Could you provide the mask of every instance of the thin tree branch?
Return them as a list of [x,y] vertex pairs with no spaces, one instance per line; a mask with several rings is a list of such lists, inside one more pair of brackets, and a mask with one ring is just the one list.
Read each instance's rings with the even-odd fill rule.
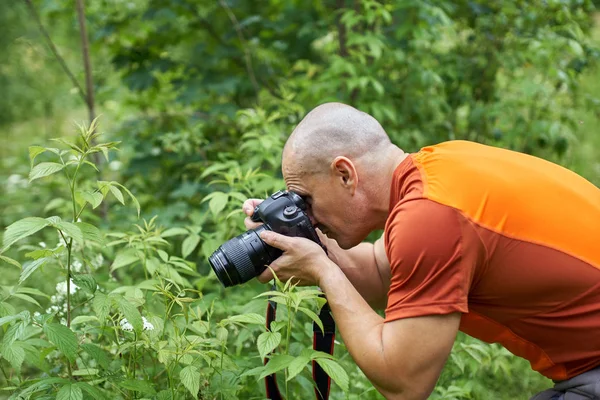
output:
[[251,55],[246,44],[246,40],[244,36],[238,21],[234,14],[224,0],[219,0],[220,4],[226,11],[236,31],[245,55],[246,68],[251,81],[254,87],[257,97],[260,89],[253,70],[252,61]]
[[83,0],[76,0],[76,4],[82,48],[82,54],[84,66],[86,85],[86,103],[88,107],[90,125],[95,118],[95,110],[94,97],[93,78],[89,50],[89,43],[87,35]]
[[33,5],[31,0],[24,0],[33,17],[36,22],[39,29],[46,41],[56,59],[59,63],[64,71],[68,76],[72,82],[73,85],[78,89],[79,93],[83,100],[83,101],[87,103],[86,93],[81,86],[67,65],[65,61],[59,53],[50,36],[48,32],[43,25],[38,13]]
[[339,49],[339,55],[344,58],[348,56],[346,41],[347,41],[346,34],[346,27],[342,21],[341,21],[343,14],[342,10],[345,8],[345,0],[337,0],[338,17],[337,20],[338,35]]

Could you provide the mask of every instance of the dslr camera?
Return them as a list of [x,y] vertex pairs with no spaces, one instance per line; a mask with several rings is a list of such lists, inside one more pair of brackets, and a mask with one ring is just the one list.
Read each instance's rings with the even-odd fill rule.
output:
[[220,282],[226,287],[244,283],[261,274],[266,268],[271,263],[282,254],[281,250],[268,245],[260,239],[260,233],[264,230],[270,230],[290,237],[302,237],[312,240],[324,248],[306,212],[306,205],[303,199],[296,193],[289,191],[279,191],[274,193],[268,198],[256,207],[251,218],[253,222],[264,222],[261,226],[247,231],[221,245],[209,258],[210,264]]

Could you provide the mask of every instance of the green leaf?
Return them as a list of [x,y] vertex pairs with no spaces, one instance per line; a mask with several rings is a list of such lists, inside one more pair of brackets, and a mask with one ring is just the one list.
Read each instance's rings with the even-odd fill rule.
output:
[[29,176],[29,182],[32,182],[33,180],[48,176],[60,171],[64,168],[63,164],[51,162],[42,162],[31,169]]
[[101,192],[97,191],[92,192],[84,191],[80,193],[81,198],[90,204],[92,207],[94,209],[100,205],[103,199],[103,196]]
[[28,325],[28,321],[20,321],[10,326],[4,335],[2,342],[3,348],[11,347],[14,343],[14,342],[21,339]]
[[142,332],[143,325],[143,321],[141,316],[137,308],[129,301],[122,297],[119,301],[119,308],[129,323],[131,324],[138,335]]
[[265,317],[256,313],[247,313],[249,314],[235,315],[227,318],[227,321],[236,323],[249,324],[255,324],[264,326],[266,325],[266,321]]
[[122,193],[117,187],[110,185],[109,188],[111,192],[115,197],[121,204],[124,204],[124,198]]
[[338,363],[338,362],[330,359],[322,358],[317,358],[316,361],[323,369],[335,382],[344,392],[347,392],[349,387],[349,380],[348,376],[346,372]]
[[21,287],[17,288],[16,293],[23,293],[44,297],[50,300],[50,296],[43,292],[39,290],[34,288],[24,287]]
[[185,387],[189,390],[193,397],[196,398],[198,394],[200,385],[200,373],[196,367],[191,365],[184,368],[180,371],[180,377],[181,381]]
[[131,191],[121,184],[117,182],[114,182],[112,183],[118,186],[126,192],[131,199],[135,206],[137,211],[137,215],[139,219],[140,216],[140,205],[137,199],[132,193]]
[[23,264],[23,268],[19,280],[19,285],[23,282],[34,272],[43,265],[52,259],[51,257],[44,257]]
[[19,314],[15,315],[10,315],[0,318],[0,327],[7,323],[8,323],[15,320],[21,319],[23,317]]
[[96,400],[103,400],[107,399],[107,397],[100,389],[85,382],[79,382],[75,384],[75,385],[81,389],[89,395]]
[[25,358],[25,353],[24,349],[17,344],[13,343],[9,345],[3,345],[1,349],[1,353],[2,357],[8,361],[15,370],[20,371],[21,366]]
[[51,377],[53,378],[48,378],[42,379],[34,383],[22,391],[19,395],[19,399],[25,399],[29,398],[29,395],[36,392],[49,387],[55,384],[69,383],[68,379],[61,378]]
[[31,166],[32,168],[36,157],[40,154],[41,154],[48,150],[44,147],[40,146],[29,146],[29,155]]
[[125,389],[131,390],[148,394],[152,395],[156,392],[149,382],[141,380],[128,379],[118,383],[119,386]]
[[97,375],[99,371],[98,369],[90,368],[85,368],[77,370],[76,370],[72,372],[72,375],[75,376],[84,376]]
[[117,269],[131,264],[134,262],[139,260],[139,258],[133,251],[127,250],[118,253],[111,267],[111,272]]
[[226,205],[228,200],[228,196],[227,193],[219,192],[213,192],[212,197],[209,202],[209,208],[214,215],[216,216],[224,209]]
[[87,343],[81,345],[82,349],[92,357],[102,368],[107,369],[110,362],[106,352],[100,347],[94,344]]
[[97,289],[97,283],[91,274],[73,274],[72,277],[74,283],[79,287],[87,292],[91,294],[95,293]]
[[59,229],[64,233],[65,233],[83,246],[83,234],[80,228],[76,224],[65,221],[60,221],[52,225]]
[[265,366],[264,370],[259,377],[259,379],[263,379],[263,378],[276,372],[284,369],[288,367],[295,358],[289,355],[280,354],[272,357]]
[[83,394],[81,388],[75,385],[68,383],[62,387],[59,391],[56,396],[56,400],[83,400]]
[[170,237],[180,235],[186,235],[190,233],[187,229],[178,227],[173,227],[175,228],[170,228],[161,233],[161,237],[165,238],[166,237]]
[[82,315],[74,318],[71,322],[71,326],[73,326],[89,322],[99,322],[99,319],[95,316]]
[[14,293],[10,296],[13,297],[19,298],[21,299],[36,305],[37,306],[41,308],[41,306],[38,302],[38,301],[31,297],[27,295],[20,293]]
[[299,312],[300,311],[312,319],[320,328],[322,332],[323,334],[324,332],[324,328],[322,322],[317,314],[310,310],[310,309],[303,307],[298,307]]
[[98,318],[103,324],[107,317],[110,311],[111,305],[111,298],[105,294],[100,292],[96,292],[92,303],[92,307]]
[[1,255],[0,256],[0,260],[1,260],[18,268],[21,269],[21,264],[17,261],[11,258]]
[[56,345],[59,350],[71,361],[75,360],[77,353],[78,344],[76,335],[71,329],[61,324],[53,323],[44,325],[44,330],[50,342]]
[[167,262],[169,261],[169,257],[167,253],[165,251],[158,249],[157,248],[157,252],[159,256],[163,262]]
[[302,371],[307,364],[311,361],[310,357],[301,354],[301,355],[295,358],[294,359],[290,364],[288,368],[288,376],[286,380],[288,381],[292,379]]
[[200,240],[200,236],[196,234],[193,234],[189,236],[183,241],[182,248],[182,254],[183,258],[187,258],[197,246]]
[[268,331],[263,333],[258,337],[257,342],[257,346],[262,359],[263,358],[278,346],[281,341],[281,333],[277,332],[272,332]]
[[61,198],[55,198],[49,201],[44,208],[44,212],[49,212],[47,211],[53,210],[60,207],[61,206],[66,203],[65,199]]
[[81,231],[84,239],[95,242],[100,244],[104,244],[104,239],[99,229],[93,225],[83,222],[76,222],[77,228],[78,226]]
[[16,242],[37,232],[50,224],[50,222],[45,219],[37,217],[27,217],[16,222],[8,226],[6,229],[3,240],[3,248],[0,252],[3,252]]

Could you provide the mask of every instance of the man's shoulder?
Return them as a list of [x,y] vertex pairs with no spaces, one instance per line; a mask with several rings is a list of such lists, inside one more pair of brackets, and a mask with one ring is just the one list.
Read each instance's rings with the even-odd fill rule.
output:
[[384,243],[390,263],[396,254],[404,255],[421,252],[426,250],[439,252],[439,250],[452,251],[459,241],[461,236],[460,211],[448,206],[426,198],[421,197],[399,202],[393,207],[387,220],[384,231]]

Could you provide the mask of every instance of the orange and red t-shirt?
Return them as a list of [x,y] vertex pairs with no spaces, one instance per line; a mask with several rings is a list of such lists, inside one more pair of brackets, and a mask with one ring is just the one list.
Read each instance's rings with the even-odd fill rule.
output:
[[424,148],[406,158],[396,169],[391,187],[390,214],[386,223],[384,238],[392,275],[385,321],[408,317],[462,312],[461,331],[487,342],[498,342],[513,353],[530,361],[533,369],[552,379],[566,379],[600,365],[600,189],[578,175],[560,166],[532,156],[470,142],[452,141]]

